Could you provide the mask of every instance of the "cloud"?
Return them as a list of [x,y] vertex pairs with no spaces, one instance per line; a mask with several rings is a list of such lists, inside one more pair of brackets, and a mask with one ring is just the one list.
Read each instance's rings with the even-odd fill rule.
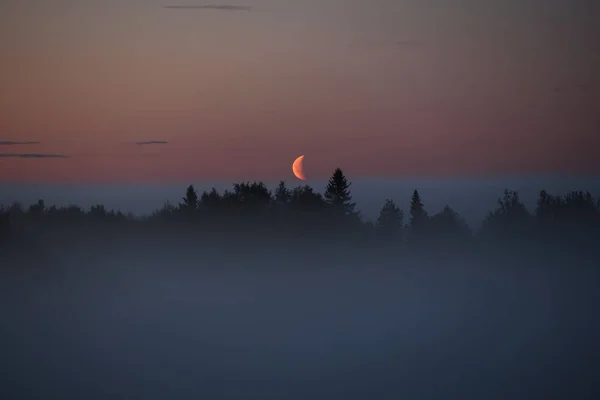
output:
[[251,6],[226,5],[165,5],[164,8],[169,9],[185,9],[208,10],[213,10],[234,11],[246,11],[248,12],[252,10]]
[[38,144],[41,142],[33,141],[0,141],[0,145],[6,146],[11,145],[23,145]]
[[0,153],[0,158],[54,158],[69,158],[71,157],[67,155],[57,154],[30,154]]
[[150,158],[159,157],[163,156],[159,153],[148,153],[126,152],[121,153],[76,153],[69,155],[69,158],[75,158],[80,159],[85,158],[115,159],[113,158],[122,159],[129,159]]
[[168,144],[168,141],[157,140],[154,140],[150,141],[139,141],[135,143],[138,145],[159,145]]

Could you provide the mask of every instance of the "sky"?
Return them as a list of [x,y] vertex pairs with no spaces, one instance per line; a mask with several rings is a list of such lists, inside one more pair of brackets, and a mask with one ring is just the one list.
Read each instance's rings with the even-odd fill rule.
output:
[[597,174],[600,170],[600,118],[600,7],[595,0],[242,0],[238,3],[214,0],[209,3],[149,0],[12,0],[0,2],[0,182],[57,184],[182,182],[192,180],[293,180],[291,165],[296,157],[305,153],[305,174],[310,178],[325,179],[338,165],[353,178],[485,176],[503,174]]

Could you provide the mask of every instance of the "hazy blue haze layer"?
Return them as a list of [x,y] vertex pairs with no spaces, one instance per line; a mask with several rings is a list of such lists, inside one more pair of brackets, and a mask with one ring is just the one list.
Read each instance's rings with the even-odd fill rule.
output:
[[[407,213],[412,191],[416,188],[420,192],[425,206],[429,213],[439,212],[447,203],[460,213],[472,227],[477,227],[486,214],[495,207],[497,198],[502,196],[504,189],[517,190],[527,208],[533,211],[540,190],[544,189],[551,194],[562,195],[571,190],[580,190],[589,191],[596,197],[600,195],[600,177],[539,176],[541,177],[467,178],[421,179],[353,179],[352,192],[358,208],[366,220],[375,220],[386,196],[393,199]],[[75,204],[87,208],[94,204],[103,204],[109,209],[115,209],[140,215],[148,214],[161,207],[167,201],[176,204],[181,201],[187,185],[194,184],[199,192],[215,187],[220,191],[231,188],[231,182],[181,182],[180,184],[132,185],[65,185],[0,183],[0,204],[10,204],[17,201],[27,205],[43,198],[47,205],[56,204],[57,206]],[[326,181],[306,181],[310,186],[322,193],[326,185]],[[293,187],[303,182],[295,180],[287,182],[288,187]],[[269,189],[274,190],[277,182],[268,182]]]

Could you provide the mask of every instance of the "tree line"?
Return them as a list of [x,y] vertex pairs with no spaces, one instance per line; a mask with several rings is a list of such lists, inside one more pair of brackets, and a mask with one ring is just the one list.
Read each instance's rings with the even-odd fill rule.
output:
[[44,227],[54,229],[73,227],[99,229],[100,225],[104,227],[132,225],[139,227],[166,229],[167,225],[177,229],[208,233],[214,232],[276,235],[280,238],[291,237],[334,238],[355,237],[371,239],[390,244],[410,243],[416,246],[422,243],[456,246],[473,242],[512,242],[517,244],[534,239],[544,243],[554,242],[593,245],[600,236],[600,200],[593,197],[589,192],[573,191],[561,196],[551,195],[542,189],[535,209],[532,213],[526,208],[515,191],[506,190],[494,210],[490,211],[477,231],[473,231],[459,214],[448,205],[435,214],[429,215],[418,191],[414,189],[407,216],[393,199],[385,199],[376,222],[363,221],[352,200],[351,183],[338,167],[329,179],[323,195],[306,184],[289,189],[283,180],[272,193],[263,182],[249,182],[235,183],[231,189],[220,192],[214,188],[199,194],[191,184],[177,205],[168,203],[150,215],[140,218],[114,210],[108,210],[102,205],[94,205],[87,211],[75,205],[65,207],[47,206],[42,199],[26,208],[17,203],[10,206],[0,206],[0,229],[5,236],[28,227]]

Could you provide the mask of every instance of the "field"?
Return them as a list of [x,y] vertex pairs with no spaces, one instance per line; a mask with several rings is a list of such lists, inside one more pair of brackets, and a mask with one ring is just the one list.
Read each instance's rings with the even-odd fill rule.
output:
[[265,245],[231,249],[166,241],[162,246],[139,240],[109,244],[80,243],[76,248],[55,246],[30,252],[13,251],[1,282],[2,311],[1,354],[2,389],[10,399],[58,398],[105,399],[226,399],[267,398],[295,399],[472,398],[589,398],[598,365],[600,323],[597,317],[599,272],[593,263],[570,265],[556,258],[554,263],[523,260],[509,264],[465,257],[452,259],[432,256],[375,256],[374,252],[325,245],[283,250]]

